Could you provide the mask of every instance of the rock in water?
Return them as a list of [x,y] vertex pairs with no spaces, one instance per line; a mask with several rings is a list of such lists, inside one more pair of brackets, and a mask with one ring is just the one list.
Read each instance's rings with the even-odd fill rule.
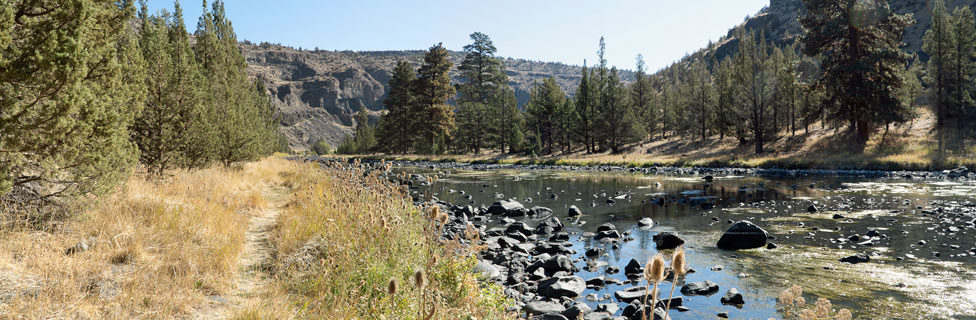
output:
[[624,270],[626,275],[630,276],[631,275],[641,275],[643,272],[643,268],[640,264],[636,259],[631,259],[629,263],[625,266]]
[[644,296],[646,287],[642,286],[637,286],[613,292],[616,299],[622,302],[629,303],[636,300],[642,299]]
[[576,206],[575,205],[571,205],[568,210],[568,216],[570,217],[574,217],[582,215],[582,213],[580,209]]
[[735,250],[759,248],[765,246],[768,238],[768,233],[758,226],[748,221],[743,220],[735,223],[726,231],[717,243],[718,248],[726,250]]
[[699,282],[694,282],[685,284],[681,289],[681,293],[687,295],[709,295],[713,294],[719,290],[719,286],[710,280]]
[[681,245],[685,243],[685,241],[672,232],[662,232],[654,235],[652,238],[655,241],[657,250],[667,250],[676,248]]
[[526,215],[528,211],[522,204],[517,201],[511,200],[502,200],[494,203],[488,208],[487,213],[494,215],[521,216]]
[[869,262],[871,260],[869,256],[865,254],[858,254],[850,256],[839,259],[840,262],[844,262],[852,264],[862,263]]
[[646,217],[641,219],[638,221],[638,226],[641,227],[649,227],[653,226],[653,220],[650,218]]
[[745,304],[744,297],[740,294],[736,288],[732,288],[720,300],[722,304],[731,305],[741,305]]
[[819,211],[817,207],[813,204],[810,204],[807,209],[808,212],[812,213],[817,212]]
[[543,281],[538,285],[540,294],[553,299],[559,299],[563,297],[568,297],[573,298],[577,297],[585,290],[586,286],[584,281],[581,277],[575,276],[564,276],[560,277],[554,277]]

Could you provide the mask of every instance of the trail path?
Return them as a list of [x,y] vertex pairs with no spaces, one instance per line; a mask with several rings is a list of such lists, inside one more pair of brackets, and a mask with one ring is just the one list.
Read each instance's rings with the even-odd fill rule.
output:
[[270,233],[274,227],[281,209],[286,205],[288,197],[288,189],[281,187],[267,187],[263,194],[268,203],[268,208],[254,213],[250,220],[250,224],[245,236],[245,245],[238,261],[238,273],[230,290],[223,295],[209,296],[209,302],[192,318],[197,319],[226,319],[234,316],[237,312],[252,307],[258,307],[261,301],[260,295],[271,282],[266,271],[266,266],[270,262],[272,251],[269,241]]

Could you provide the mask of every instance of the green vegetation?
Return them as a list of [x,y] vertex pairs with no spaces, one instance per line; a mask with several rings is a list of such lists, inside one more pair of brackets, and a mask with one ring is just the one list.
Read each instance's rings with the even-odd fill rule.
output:
[[[161,175],[169,168],[201,167],[216,161],[226,165],[237,162],[257,159],[276,150],[280,144],[273,107],[261,82],[248,80],[244,58],[237,49],[237,41],[221,0],[214,2],[210,12],[204,7],[193,46],[185,29],[180,5],[176,3],[174,12],[148,13],[144,1],[137,17],[132,1],[106,1],[83,0],[67,3],[56,1],[15,1],[0,7],[0,133],[0,201],[16,206],[34,203],[33,208],[42,208],[52,201],[66,199],[70,196],[104,191],[125,178],[138,159],[151,174]],[[132,28],[132,21],[139,21],[139,28]]]

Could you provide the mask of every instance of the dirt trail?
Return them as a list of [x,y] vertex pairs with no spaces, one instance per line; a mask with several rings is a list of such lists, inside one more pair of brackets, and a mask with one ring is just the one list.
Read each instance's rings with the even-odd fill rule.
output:
[[268,208],[254,213],[250,220],[250,224],[245,236],[245,245],[238,261],[238,273],[230,290],[226,294],[210,296],[209,301],[193,318],[198,319],[228,319],[240,311],[259,306],[261,299],[260,295],[271,282],[266,271],[266,266],[270,262],[272,251],[269,241],[270,232],[274,227],[281,209],[286,205],[288,197],[288,189],[281,187],[267,187],[263,194],[268,203]]

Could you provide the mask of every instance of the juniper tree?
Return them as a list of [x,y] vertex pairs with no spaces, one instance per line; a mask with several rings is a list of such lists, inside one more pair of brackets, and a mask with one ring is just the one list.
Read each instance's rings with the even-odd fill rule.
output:
[[587,153],[593,153],[593,125],[594,127],[595,94],[593,86],[590,80],[590,73],[584,60],[581,75],[581,79],[576,92],[575,99],[575,113],[578,115],[575,117],[578,121],[576,128]]
[[738,31],[735,37],[739,39],[739,48],[735,56],[734,65],[735,92],[738,118],[745,120],[742,128],[749,131],[739,131],[740,142],[746,137],[742,134],[747,134],[755,144],[755,154],[763,154],[765,138],[769,131],[770,106],[772,102],[775,83],[774,79],[775,75],[768,53],[767,44],[763,36],[757,38],[753,32]]
[[354,139],[356,143],[356,150],[360,153],[368,153],[373,151],[377,144],[373,129],[369,124],[367,109],[363,106],[361,106],[355,117],[356,123],[355,134]]
[[451,79],[448,73],[452,65],[448,56],[448,52],[442,45],[438,44],[430,48],[425,55],[423,64],[418,71],[418,78],[413,81],[412,93],[415,98],[411,112],[418,121],[419,136],[422,140],[418,151],[422,153],[435,153],[444,147],[443,142],[450,139],[451,134],[455,127],[454,116],[451,106],[446,105],[446,101],[456,94],[455,88],[449,83]]
[[131,1],[103,1],[87,0],[65,1],[30,1],[12,0],[0,5],[0,200],[32,201],[61,199],[67,196],[103,191],[124,176],[135,161],[135,150],[129,141],[127,128],[142,107],[145,95],[143,64],[136,37],[129,24],[135,17],[135,9]]

